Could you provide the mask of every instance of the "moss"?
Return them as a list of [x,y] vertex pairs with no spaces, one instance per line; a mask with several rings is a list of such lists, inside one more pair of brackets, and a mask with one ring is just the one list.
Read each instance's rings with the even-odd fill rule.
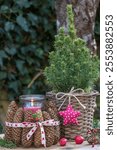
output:
[[16,144],[11,141],[8,141],[4,139],[0,138],[0,147],[10,148],[11,149],[16,148]]

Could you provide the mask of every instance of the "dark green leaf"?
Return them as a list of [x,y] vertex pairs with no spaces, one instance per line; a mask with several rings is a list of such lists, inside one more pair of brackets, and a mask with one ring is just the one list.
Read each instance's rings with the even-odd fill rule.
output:
[[10,92],[8,94],[8,98],[10,101],[13,100],[18,96],[19,96],[18,93],[14,92],[15,91],[10,89]]
[[6,72],[2,72],[1,70],[0,75],[0,80],[6,79],[7,75],[7,73]]
[[7,54],[4,52],[6,51],[0,50],[0,58],[7,58]]
[[24,64],[25,62],[21,60],[17,60],[16,62],[16,66],[20,73],[21,73],[21,75],[24,70]]
[[16,53],[16,49],[14,47],[10,48],[6,47],[8,48],[5,48],[5,50],[9,55],[14,56]]
[[38,21],[38,17],[34,14],[32,13],[28,13],[28,19],[31,21],[32,25],[37,25]]
[[25,76],[22,81],[22,84],[28,85],[31,81],[31,78],[29,76]]
[[2,5],[0,9],[1,14],[2,13],[6,13],[9,12],[9,7],[5,5]]
[[28,71],[25,65],[24,66],[25,61],[19,60],[16,61],[16,66],[18,70],[21,75],[24,75],[28,73]]
[[27,0],[15,0],[16,4],[18,4],[21,8],[25,7],[23,8],[29,8],[30,7],[32,3]]
[[16,14],[23,14],[23,10],[21,9],[19,9],[18,5],[13,5],[15,6],[10,9],[10,13],[14,13],[14,14],[18,13]]
[[17,60],[16,63],[16,65],[17,69],[21,72],[19,73],[23,72],[24,68],[24,64],[25,62],[21,60]]
[[11,89],[17,93],[18,91],[19,83],[16,79],[16,81],[11,81],[9,84],[9,89]]
[[6,36],[10,42],[13,42],[12,34],[9,33],[11,32],[6,32]]
[[37,41],[36,38],[38,37],[37,32],[34,31],[36,30],[31,29],[30,32],[33,44],[34,43],[38,42]]
[[4,59],[0,58],[0,64],[1,68],[3,65],[3,60]]
[[5,33],[4,29],[0,28],[0,34],[4,34]]
[[38,48],[35,53],[35,55],[39,58],[43,58],[44,52],[42,49]]
[[23,94],[31,94],[32,93],[32,89],[28,88],[26,88],[23,90]]
[[27,58],[26,56],[26,60],[28,63],[30,65],[34,63],[34,59],[28,56]]
[[19,25],[20,25],[23,30],[27,32],[29,31],[29,27],[28,23],[25,18],[21,15],[20,15],[18,16],[17,16],[16,20],[18,24]]
[[14,28],[14,24],[11,22],[6,22],[5,25],[5,30],[8,31],[15,29]]
[[12,73],[8,73],[7,75],[9,80],[15,80],[15,74]]

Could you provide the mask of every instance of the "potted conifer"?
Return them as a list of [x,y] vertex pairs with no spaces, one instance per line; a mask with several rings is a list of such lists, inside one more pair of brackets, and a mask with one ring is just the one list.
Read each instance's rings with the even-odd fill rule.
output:
[[[69,124],[64,127],[65,131],[65,136],[69,139],[74,139],[75,134],[81,134],[86,137],[87,129],[87,128],[91,129],[93,124],[93,117],[96,98],[97,93],[93,92],[92,92],[95,81],[99,78],[99,60],[97,56],[91,55],[90,50],[88,49],[84,40],[76,36],[76,31],[74,25],[74,16],[72,10],[72,5],[67,5],[67,10],[68,31],[66,34],[63,27],[61,27],[57,35],[55,36],[54,51],[50,52],[49,56],[49,60],[50,66],[46,67],[44,73],[46,77],[48,85],[52,88],[52,92],[47,93],[47,97],[51,99],[56,99],[56,103],[58,108],[61,107],[60,110],[64,110],[69,102],[73,107],[73,108],[77,110],[79,109],[81,113],[80,117],[78,118],[79,122],[79,124],[77,125],[73,125]],[[73,96],[68,95],[64,94],[69,92],[71,88],[72,88],[71,93],[76,95],[77,99],[76,101]],[[58,99],[54,98],[56,97],[58,92],[62,92],[61,95]],[[82,108],[82,106],[78,104],[78,101],[85,106],[86,109]],[[72,87],[75,89],[80,89],[81,92],[76,93],[77,90],[74,91]],[[68,96],[69,101],[65,100],[63,104],[64,99],[67,99],[66,95],[67,96]]]

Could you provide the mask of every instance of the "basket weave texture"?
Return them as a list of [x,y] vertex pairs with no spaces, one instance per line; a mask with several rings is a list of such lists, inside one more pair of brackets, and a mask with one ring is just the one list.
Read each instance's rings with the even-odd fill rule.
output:
[[[96,96],[100,94],[97,92],[93,92],[89,94],[85,93],[80,95],[80,93],[77,97],[80,101],[86,108],[87,109],[83,109],[79,104],[73,96],[71,99],[71,104],[75,110],[77,110],[81,112],[81,114],[78,118],[78,125],[67,125],[63,126],[63,122],[61,121],[64,121],[60,119],[61,123],[61,136],[65,136],[68,140],[73,141],[76,135],[82,135],[85,139],[87,135],[87,130],[90,129],[92,129],[93,125],[93,118],[96,105]],[[52,92],[48,92],[46,95],[46,96],[48,99],[49,100],[54,100],[56,103],[57,108],[59,108],[64,100],[65,99],[57,100],[56,98],[56,94]],[[60,110],[60,111],[65,110],[69,102],[67,101],[65,101],[65,102],[62,106]]]

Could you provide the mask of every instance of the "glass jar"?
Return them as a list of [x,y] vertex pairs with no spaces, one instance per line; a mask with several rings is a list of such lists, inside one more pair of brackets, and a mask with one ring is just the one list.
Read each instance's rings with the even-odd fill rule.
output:
[[32,110],[35,114],[35,112],[43,107],[45,99],[45,95],[39,95],[41,94],[37,95],[21,95],[19,98],[21,104],[24,109],[24,111],[27,110]]

